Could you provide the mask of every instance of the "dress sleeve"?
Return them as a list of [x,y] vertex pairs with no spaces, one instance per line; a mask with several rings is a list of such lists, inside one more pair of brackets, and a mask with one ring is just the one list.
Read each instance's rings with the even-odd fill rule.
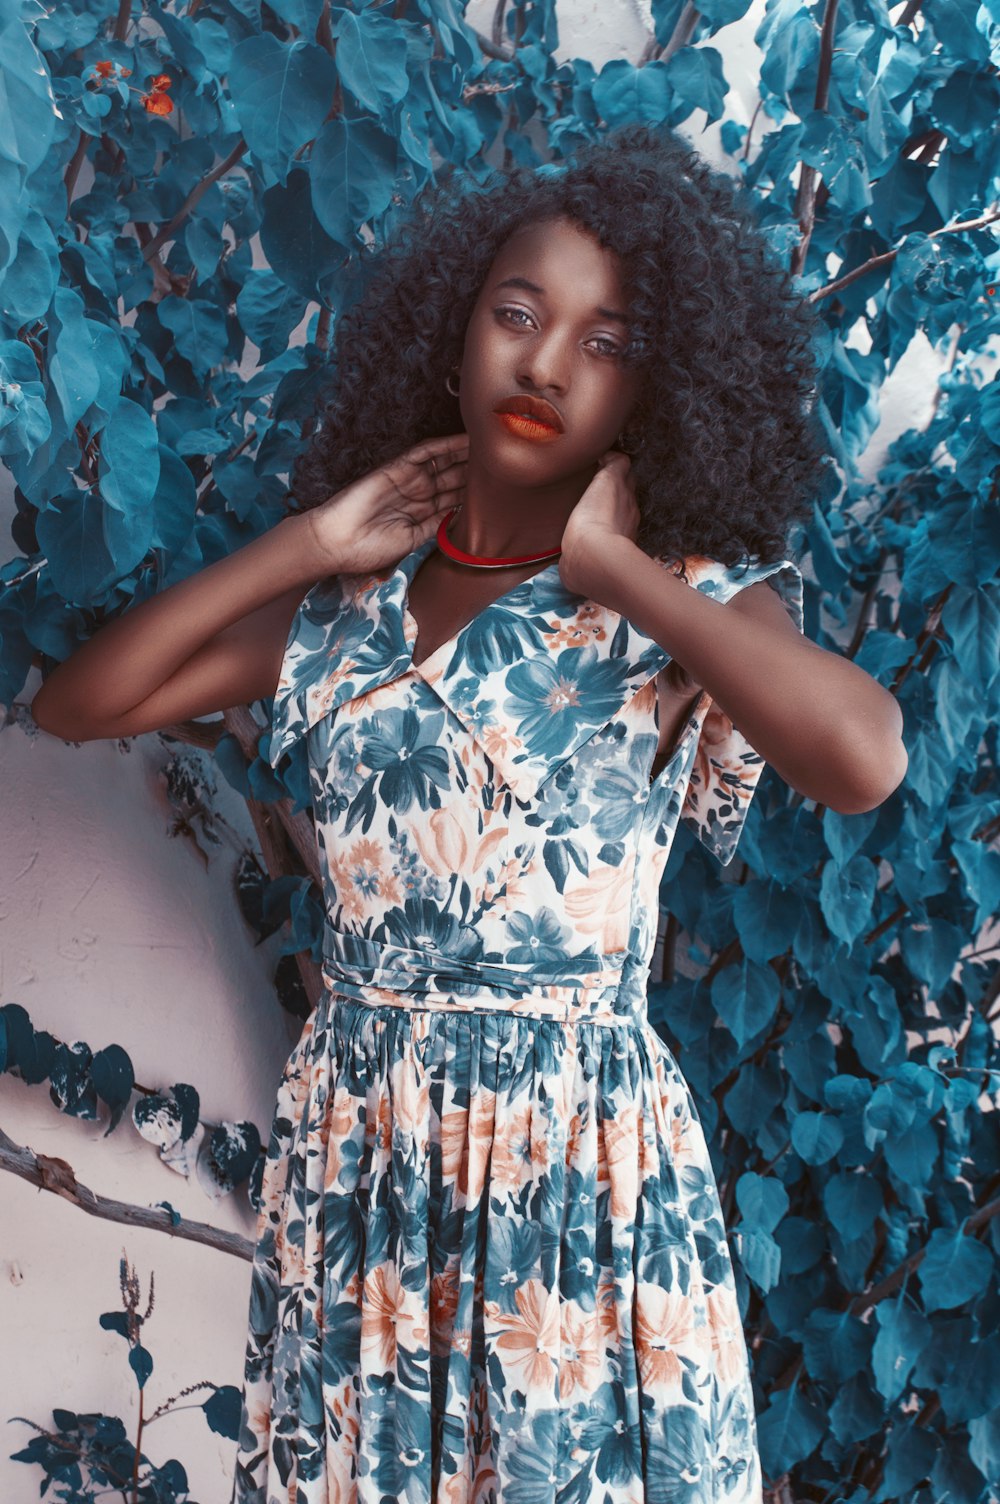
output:
[[310,589],[298,606],[289,628],[270,716],[270,738],[267,761],[275,768],[282,755],[298,740],[304,738],[308,730],[324,712],[321,690],[324,678],[329,675],[335,645],[332,641],[331,627],[343,602],[343,577],[335,576],[321,580]]
[[[723,866],[732,859],[765,762],[706,692],[697,711],[699,728],[691,756],[691,770],[679,817]],[[721,567],[696,587],[724,603],[748,585],[767,578],[778,592],[799,632],[804,632],[802,575],[797,565],[788,558],[766,564],[757,563],[744,570]]]

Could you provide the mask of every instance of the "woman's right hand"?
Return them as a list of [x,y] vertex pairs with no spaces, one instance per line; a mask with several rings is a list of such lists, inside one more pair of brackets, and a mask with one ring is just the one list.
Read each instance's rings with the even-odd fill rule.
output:
[[309,520],[320,564],[325,564],[327,573],[368,574],[397,563],[434,533],[443,515],[464,499],[469,437],[466,432],[422,440],[302,514]]

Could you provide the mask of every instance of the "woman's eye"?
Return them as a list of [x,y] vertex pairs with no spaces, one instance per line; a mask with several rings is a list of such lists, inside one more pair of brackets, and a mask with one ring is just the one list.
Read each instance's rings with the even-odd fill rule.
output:
[[521,315],[530,320],[530,317],[524,309],[508,307],[495,309],[496,313],[503,316],[514,316]]
[[[516,322],[519,316],[527,320],[529,325],[532,323],[531,317],[526,310],[516,307],[503,307],[493,310],[496,314],[515,323],[515,327],[527,327],[524,325]],[[618,357],[622,352],[621,347],[614,341],[605,337],[597,336],[593,342],[604,347],[599,353],[605,357]]]

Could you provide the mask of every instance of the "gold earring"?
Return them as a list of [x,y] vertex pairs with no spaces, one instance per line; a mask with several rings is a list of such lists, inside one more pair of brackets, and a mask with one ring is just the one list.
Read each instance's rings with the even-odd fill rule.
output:
[[621,432],[616,440],[616,447],[624,453],[631,455],[636,453],[642,448],[645,441],[644,434],[639,431],[633,431],[628,437],[627,442],[625,431]]

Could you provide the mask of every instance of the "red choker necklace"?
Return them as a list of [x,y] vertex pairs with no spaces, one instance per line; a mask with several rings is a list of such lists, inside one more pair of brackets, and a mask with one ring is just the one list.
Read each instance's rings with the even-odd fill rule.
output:
[[500,557],[480,556],[466,552],[457,547],[447,536],[447,527],[456,513],[461,508],[453,508],[440,521],[437,532],[437,545],[447,557],[460,564],[481,568],[497,568],[532,563],[557,558],[561,553],[561,549],[541,553],[518,556]]

